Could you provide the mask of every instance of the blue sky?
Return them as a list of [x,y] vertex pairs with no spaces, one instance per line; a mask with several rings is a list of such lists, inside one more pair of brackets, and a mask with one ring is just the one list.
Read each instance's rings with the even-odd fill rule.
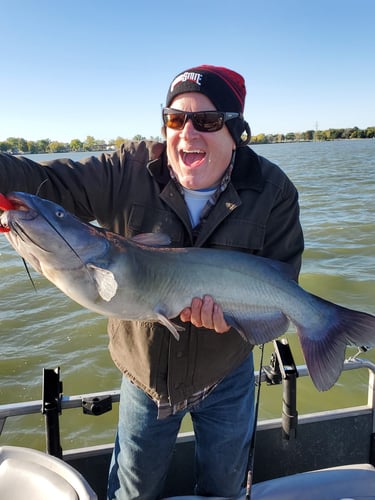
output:
[[59,2],[48,0],[4,0],[1,5],[0,112],[0,141],[12,136],[31,140],[44,139],[67,141],[76,138],[84,140],[87,135],[106,140],[120,136],[132,139],[137,133],[147,137],[160,135],[160,111],[170,82],[177,73],[194,65],[209,64],[227,66],[239,72],[245,77],[247,89],[245,115],[254,133],[283,133],[319,129],[375,126],[375,0],[327,0],[238,0],[192,0],[188,2],[139,0],[133,2],[122,0],[66,0]]

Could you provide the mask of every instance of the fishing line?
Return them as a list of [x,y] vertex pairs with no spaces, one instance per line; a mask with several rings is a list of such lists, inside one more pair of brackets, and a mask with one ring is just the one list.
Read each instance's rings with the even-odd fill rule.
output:
[[246,491],[245,500],[251,500],[251,491],[253,480],[253,475],[255,451],[256,433],[257,424],[259,411],[260,391],[261,387],[261,375],[263,363],[264,349],[264,344],[259,346],[261,353],[259,366],[258,385],[256,401],[254,416],[254,420],[253,429],[250,447],[248,459],[247,471],[246,478]]
[[34,291],[37,292],[37,289],[30,273],[26,260],[23,257],[22,259],[23,263],[26,270],[28,276],[32,284]]
[[40,184],[35,194],[37,196],[39,196],[40,191],[43,186],[46,182],[48,182],[49,179],[48,178],[46,179],[40,183]]

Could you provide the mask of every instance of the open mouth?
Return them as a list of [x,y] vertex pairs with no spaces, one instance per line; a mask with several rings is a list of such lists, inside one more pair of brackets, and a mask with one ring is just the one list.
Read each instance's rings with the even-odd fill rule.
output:
[[200,165],[204,160],[206,156],[206,152],[199,150],[183,150],[181,153],[181,157],[184,164],[190,167],[196,167]]
[[0,217],[0,232],[9,232],[11,229],[9,223],[8,211],[29,211],[29,207],[15,196],[10,195],[9,198],[0,193],[0,208],[3,212]]

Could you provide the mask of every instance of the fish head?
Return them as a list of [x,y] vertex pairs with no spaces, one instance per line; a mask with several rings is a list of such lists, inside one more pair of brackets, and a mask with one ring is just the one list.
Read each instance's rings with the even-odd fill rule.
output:
[[4,212],[0,218],[0,224],[8,240],[23,257],[32,264],[38,260],[38,256],[44,261],[53,262],[55,266],[67,259],[75,261],[86,261],[89,254],[91,259],[93,255],[104,254],[107,248],[107,240],[101,236],[100,230],[89,224],[84,223],[61,206],[50,201],[28,193],[15,192],[8,195],[7,198],[13,208]]
[[[84,223],[59,205],[31,194],[18,192],[8,194],[7,199],[9,203],[6,208],[2,202],[0,208],[5,209],[0,218],[0,228],[10,243],[21,256],[38,272],[44,276],[70,296],[79,293],[80,283],[85,283],[86,289],[84,294],[88,294],[87,286],[92,279],[87,267],[87,262],[99,261],[107,254],[108,242],[102,230],[92,225]],[[93,295],[97,288],[93,285]]]

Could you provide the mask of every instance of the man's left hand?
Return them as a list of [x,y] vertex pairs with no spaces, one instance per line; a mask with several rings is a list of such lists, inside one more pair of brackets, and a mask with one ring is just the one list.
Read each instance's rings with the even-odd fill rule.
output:
[[229,331],[230,327],[225,320],[222,308],[214,302],[213,298],[209,295],[205,295],[202,299],[197,297],[193,298],[190,307],[184,309],[180,314],[180,319],[185,322],[190,321],[195,327],[204,327],[213,330],[217,333],[221,334]]

